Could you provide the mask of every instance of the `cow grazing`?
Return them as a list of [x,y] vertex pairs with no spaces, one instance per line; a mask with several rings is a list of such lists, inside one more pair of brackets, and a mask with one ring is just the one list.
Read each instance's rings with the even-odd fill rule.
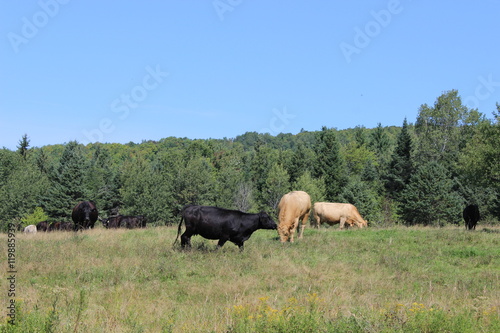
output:
[[47,231],[49,232],[56,231],[70,231],[74,229],[73,224],[70,222],[54,222],[50,224]]
[[477,222],[480,220],[480,214],[478,206],[479,205],[473,204],[466,206],[463,212],[463,217],[465,221],[465,226],[467,230],[475,230]]
[[60,230],[63,231],[70,231],[74,229],[73,223],[69,222],[61,222],[60,226]]
[[193,235],[200,235],[205,238],[218,240],[218,248],[222,247],[227,241],[231,241],[239,247],[242,252],[244,248],[244,242],[249,239],[253,232],[259,229],[277,229],[276,224],[268,214],[264,212],[256,214],[245,213],[237,210],[231,210],[209,206],[190,205],[185,207],[182,211],[181,220],[179,224],[177,237],[174,243],[176,243],[181,232],[182,221],[185,221],[186,230],[181,236],[181,247],[191,246],[190,240]]
[[40,222],[36,225],[37,231],[42,231],[46,232],[48,229],[49,225],[47,221],[43,221],[41,222]]
[[121,226],[129,229],[138,228],[144,228],[146,222],[144,216],[140,215],[141,216],[122,216],[121,222]]
[[302,222],[298,238],[302,238],[304,229],[309,217],[311,206],[310,196],[306,192],[300,191],[293,191],[284,195],[281,199],[278,206],[278,217],[279,219],[278,232],[281,242],[294,241],[294,236],[300,221]]
[[53,222],[51,223],[50,223],[48,228],[47,231],[50,232],[57,230],[60,230],[60,226],[61,222]]
[[96,221],[98,217],[98,211],[94,202],[92,201],[82,201],[77,204],[73,209],[72,214],[72,219],[74,223],[74,231],[76,231],[84,229],[93,228]]
[[130,229],[137,228],[146,228],[146,219],[143,215],[133,216],[128,216],[118,215],[116,216],[112,216],[106,219],[102,219],[103,226],[106,228],[118,228],[122,227]]
[[121,218],[122,216],[120,215],[116,215],[118,216],[112,216],[105,219],[102,219],[103,226],[107,229],[112,228],[119,228],[120,226]]
[[28,226],[24,228],[24,233],[37,233],[37,226],[35,225],[28,225]]
[[313,215],[315,222],[315,227],[319,228],[322,223],[327,223],[331,225],[338,223],[340,223],[340,229],[343,229],[346,223],[349,227],[356,226],[360,228],[367,227],[367,222],[362,218],[357,209],[354,205],[346,203],[338,203],[316,202],[313,207]]

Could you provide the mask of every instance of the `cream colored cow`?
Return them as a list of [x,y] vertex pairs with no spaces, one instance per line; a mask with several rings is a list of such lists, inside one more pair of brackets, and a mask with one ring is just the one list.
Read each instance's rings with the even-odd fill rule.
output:
[[340,222],[340,229],[344,229],[345,223],[347,223],[349,227],[356,226],[360,228],[367,227],[367,222],[362,218],[357,209],[354,205],[346,203],[336,203],[318,202],[314,204],[313,211],[314,211],[313,216],[316,223],[315,227],[319,228],[320,224],[325,223],[332,225]]
[[302,222],[298,238],[301,239],[303,235],[303,231],[308,220],[311,207],[311,202],[310,197],[305,191],[293,191],[286,194],[282,197],[278,206],[278,220],[279,218],[278,232],[281,242],[294,241],[294,236],[300,221]]

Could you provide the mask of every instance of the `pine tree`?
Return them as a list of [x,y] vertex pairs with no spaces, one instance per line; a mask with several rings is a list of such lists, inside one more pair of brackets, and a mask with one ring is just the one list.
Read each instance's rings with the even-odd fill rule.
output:
[[449,172],[443,165],[435,161],[432,161],[420,166],[411,177],[410,181],[401,194],[401,201],[400,212],[406,224],[412,225],[417,224],[440,226],[450,223],[458,223],[460,220],[460,214],[462,210],[463,200],[454,189],[456,184],[450,177]]
[[30,145],[30,141],[27,135],[28,134],[24,134],[19,142],[19,145],[16,147],[18,148],[17,152],[25,159],[27,154],[29,145]]
[[390,198],[398,200],[400,199],[400,194],[409,182],[410,177],[413,173],[412,148],[412,139],[410,135],[406,118],[405,119],[401,131],[398,136],[395,151],[393,152],[387,175],[384,177],[385,187]]
[[290,182],[294,182],[308,169],[310,165],[310,161],[307,150],[302,142],[299,142],[296,149],[293,154],[291,160],[287,166],[287,170],[290,175]]
[[356,206],[361,215],[366,219],[372,221],[380,220],[380,209],[378,206],[378,199],[376,191],[367,183],[361,180],[359,176],[353,176],[348,183],[343,188],[339,196],[339,202],[350,203]]
[[82,146],[75,141],[70,141],[66,145],[62,155],[57,166],[51,170],[49,176],[51,183],[46,196],[42,199],[43,203],[43,207],[50,217],[55,218],[63,218],[68,219],[71,215],[71,211],[75,204],[79,201],[86,199],[87,193],[85,186],[86,174],[88,170],[88,162],[84,156]]
[[371,134],[370,139],[370,145],[377,155],[378,159],[380,165],[386,166],[387,160],[388,151],[390,147],[390,141],[388,136],[386,132],[380,122],[375,129]]
[[120,204],[118,176],[111,168],[111,160],[108,151],[100,144],[96,144],[90,163],[89,170],[86,174],[86,178],[85,182],[88,189],[89,196],[97,205],[100,210],[109,212]]
[[340,155],[340,149],[336,134],[334,130],[323,127],[318,136],[317,149],[316,153],[317,157],[314,174],[315,178],[323,178],[325,183],[326,189],[325,198],[327,201],[334,202],[336,201],[343,185],[347,183],[343,160]]

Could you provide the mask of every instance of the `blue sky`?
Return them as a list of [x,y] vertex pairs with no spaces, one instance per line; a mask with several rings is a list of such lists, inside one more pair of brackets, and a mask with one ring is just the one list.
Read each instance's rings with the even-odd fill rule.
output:
[[360,125],[371,128],[380,124],[401,126],[405,117],[414,123],[420,104],[432,104],[443,91],[457,89],[466,105],[477,108],[489,118],[500,100],[500,0],[465,1],[412,1],[408,0],[360,1],[275,1],[253,0],[144,1],[41,0],[37,1],[0,1],[0,145],[14,150],[22,134],[28,134],[32,146],[62,143],[74,140],[84,143],[99,141],[124,143],[159,139],[171,136],[193,138],[233,138],[248,131],[267,132],[273,134],[320,130],[322,126],[344,129]]

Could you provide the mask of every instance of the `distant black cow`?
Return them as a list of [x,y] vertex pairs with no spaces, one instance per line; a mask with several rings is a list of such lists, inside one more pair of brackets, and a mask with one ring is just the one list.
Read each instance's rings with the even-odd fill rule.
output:
[[116,215],[118,216],[112,216],[102,220],[103,225],[106,229],[113,228],[119,228],[122,216],[120,215]]
[[74,229],[73,223],[69,222],[61,222],[60,225],[60,229],[58,230],[65,231],[70,231]]
[[121,222],[121,226],[129,229],[138,228],[144,228],[146,225],[146,221],[144,216],[140,215],[138,216],[123,216]]
[[51,232],[52,231],[69,231],[73,230],[73,224],[70,222],[52,222],[49,226],[47,231]]
[[50,223],[48,228],[47,231],[50,232],[57,230],[60,230],[60,226],[61,222],[53,222],[51,223]]
[[112,216],[107,219],[101,220],[105,228],[121,228],[119,227],[131,229],[136,228],[144,228],[146,225],[146,221],[145,217],[141,215],[135,216],[127,216],[120,215],[116,216]]
[[463,217],[465,221],[465,226],[467,230],[475,230],[476,225],[480,218],[480,214],[479,210],[478,205],[474,204],[471,204],[466,207],[463,212]]
[[174,243],[176,243],[181,231],[182,222],[185,221],[186,228],[185,232],[181,235],[181,247],[191,246],[190,241],[191,236],[198,234],[207,239],[218,239],[218,247],[222,247],[228,240],[237,245],[242,252],[245,241],[249,239],[253,232],[259,229],[277,229],[277,225],[267,213],[263,212],[256,214],[245,213],[240,211],[223,209],[217,207],[192,205],[184,207],[178,229],[177,237]]
[[98,211],[94,202],[92,201],[82,201],[77,204],[74,208],[72,212],[72,219],[74,223],[74,231],[76,231],[84,229],[93,228],[96,221],[98,217]]
[[48,229],[49,225],[47,221],[43,221],[36,224],[37,231],[45,231],[45,233]]

